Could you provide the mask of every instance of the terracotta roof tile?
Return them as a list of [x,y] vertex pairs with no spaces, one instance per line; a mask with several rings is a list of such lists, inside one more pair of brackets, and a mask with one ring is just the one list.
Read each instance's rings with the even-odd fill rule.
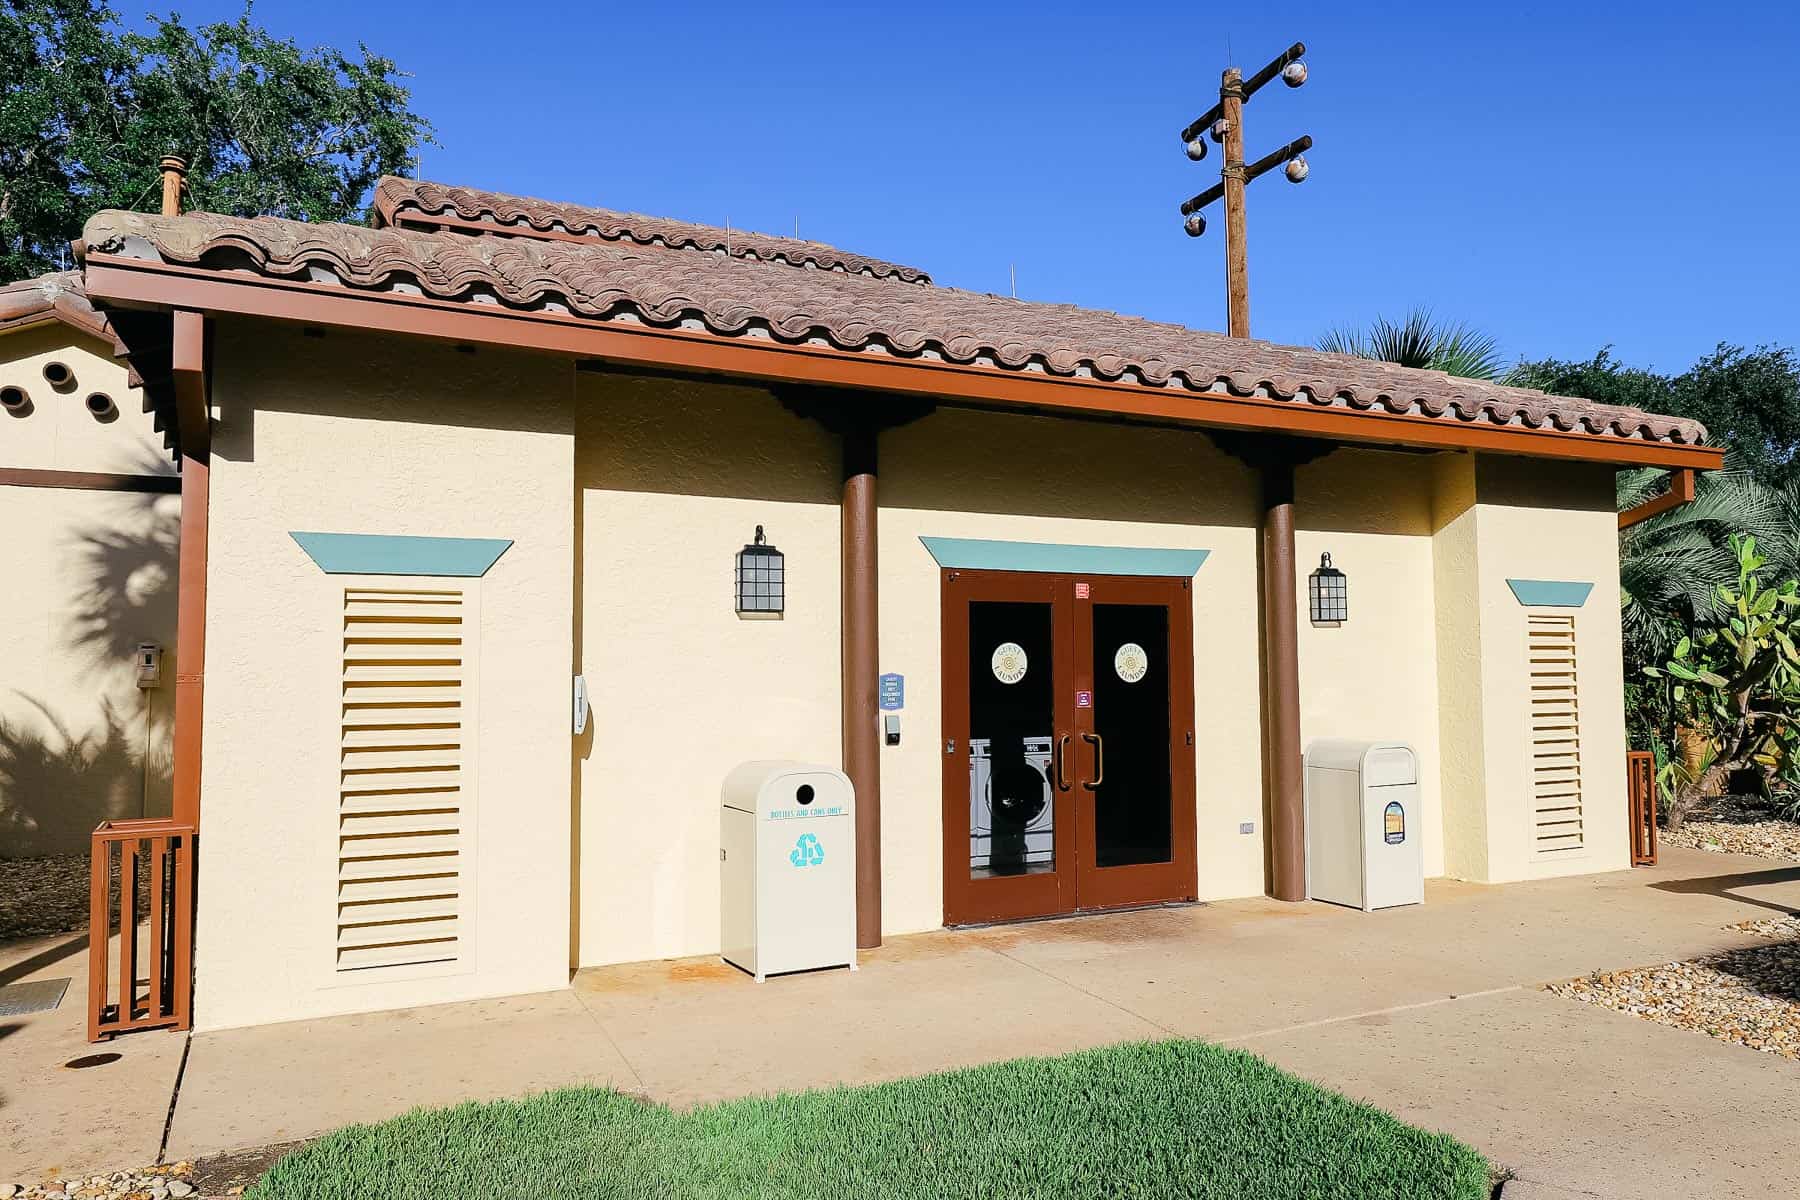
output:
[[506,231],[545,234],[572,234],[601,240],[717,252],[736,257],[928,284],[931,278],[919,269],[848,252],[822,243],[690,223],[681,221],[385,176],[377,185],[373,215],[375,226],[429,226],[433,217],[449,216]]
[[86,296],[79,270],[49,274],[0,286],[0,331],[41,324],[55,319],[112,345],[122,355],[123,349],[107,317],[95,309]]
[[193,214],[174,218],[104,211],[87,222],[83,244],[87,250],[338,285],[355,290],[416,291],[430,297],[706,331],[725,337],[759,336],[844,350],[932,358],[999,369],[1130,382],[1152,387],[1271,397],[1294,403],[1690,445],[1703,443],[1707,432],[1698,422],[1336,354],[1242,339],[1111,313],[931,286],[898,286],[891,280],[827,270],[797,270],[758,259],[669,249],[628,240],[541,240]]

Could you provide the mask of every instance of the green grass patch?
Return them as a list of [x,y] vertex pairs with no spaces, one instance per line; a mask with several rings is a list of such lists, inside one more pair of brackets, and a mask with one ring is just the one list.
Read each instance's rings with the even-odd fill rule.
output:
[[247,1193],[252,1200],[447,1200],[454,1197],[604,1200],[773,1197],[821,1200],[1072,1197],[1217,1198],[1222,1200],[1483,1199],[1489,1191],[1489,1165],[1474,1149],[1292,1077],[1249,1054],[1189,1040],[1122,1045],[1047,1059],[1026,1059],[895,1082],[737,1100],[679,1112],[598,1088],[568,1089],[528,1098],[419,1111],[382,1123],[339,1130],[280,1160]]

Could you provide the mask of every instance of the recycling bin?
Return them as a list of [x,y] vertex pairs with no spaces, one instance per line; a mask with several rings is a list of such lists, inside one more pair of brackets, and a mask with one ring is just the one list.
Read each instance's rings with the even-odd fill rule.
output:
[[839,966],[856,967],[855,922],[855,837],[854,792],[847,775],[833,767],[790,761],[751,761],[736,767],[723,782],[720,811],[721,957],[763,982],[769,975]]
[[1314,899],[1370,910],[1423,903],[1418,755],[1402,742],[1324,739],[1311,742],[1306,751],[1305,790],[1308,894]]

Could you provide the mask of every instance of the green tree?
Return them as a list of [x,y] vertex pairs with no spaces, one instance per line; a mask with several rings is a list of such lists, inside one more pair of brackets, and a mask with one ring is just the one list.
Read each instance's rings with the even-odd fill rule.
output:
[[6,0],[0,8],[0,63],[7,64],[0,100],[0,278],[16,278],[56,268],[88,215],[101,208],[141,208],[158,195],[158,160],[172,151],[190,160],[190,203],[197,208],[236,215],[270,214],[313,221],[362,219],[372,186],[382,174],[405,169],[418,145],[432,141],[430,124],[410,110],[410,95],[394,62],[361,46],[354,56],[330,47],[304,49],[251,23],[249,7],[236,21],[187,28],[178,16],[151,17],[144,32],[126,31],[101,0]]
[[1461,378],[1497,380],[1506,374],[1495,340],[1464,325],[1438,322],[1428,310],[1414,309],[1399,323],[1378,316],[1367,330],[1345,327],[1334,328],[1316,342],[1319,349],[1411,367],[1438,370]]
[[1605,348],[1586,361],[1543,360],[1521,363],[1508,381],[1543,391],[1696,419],[1705,423],[1714,442],[1728,447],[1743,468],[1763,482],[1777,487],[1800,483],[1800,364],[1791,348],[1763,346],[1752,349],[1722,343],[1686,371],[1674,377],[1623,365]]

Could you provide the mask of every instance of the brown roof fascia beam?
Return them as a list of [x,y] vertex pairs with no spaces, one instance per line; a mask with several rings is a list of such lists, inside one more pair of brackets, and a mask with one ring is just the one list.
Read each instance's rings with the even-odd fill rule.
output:
[[201,312],[183,307],[172,313],[170,377],[175,404],[179,443],[184,456],[206,460],[210,449],[210,410],[206,372],[206,320]]
[[1676,468],[1671,473],[1669,488],[1661,494],[1618,514],[1618,525],[1621,530],[1631,527],[1644,521],[1692,502],[1695,498],[1696,476],[1694,468]]
[[1426,416],[1323,407],[1305,403],[1080,379],[743,338],[472,305],[410,295],[348,291],[339,285],[237,275],[91,252],[86,255],[86,288],[92,297],[114,305],[177,308],[571,355],[614,363],[778,382],[894,393],[988,406],[1224,429],[1270,432],[1376,446],[1391,445],[1630,465],[1715,469],[1723,461],[1722,449],[1578,433],[1496,426]]

